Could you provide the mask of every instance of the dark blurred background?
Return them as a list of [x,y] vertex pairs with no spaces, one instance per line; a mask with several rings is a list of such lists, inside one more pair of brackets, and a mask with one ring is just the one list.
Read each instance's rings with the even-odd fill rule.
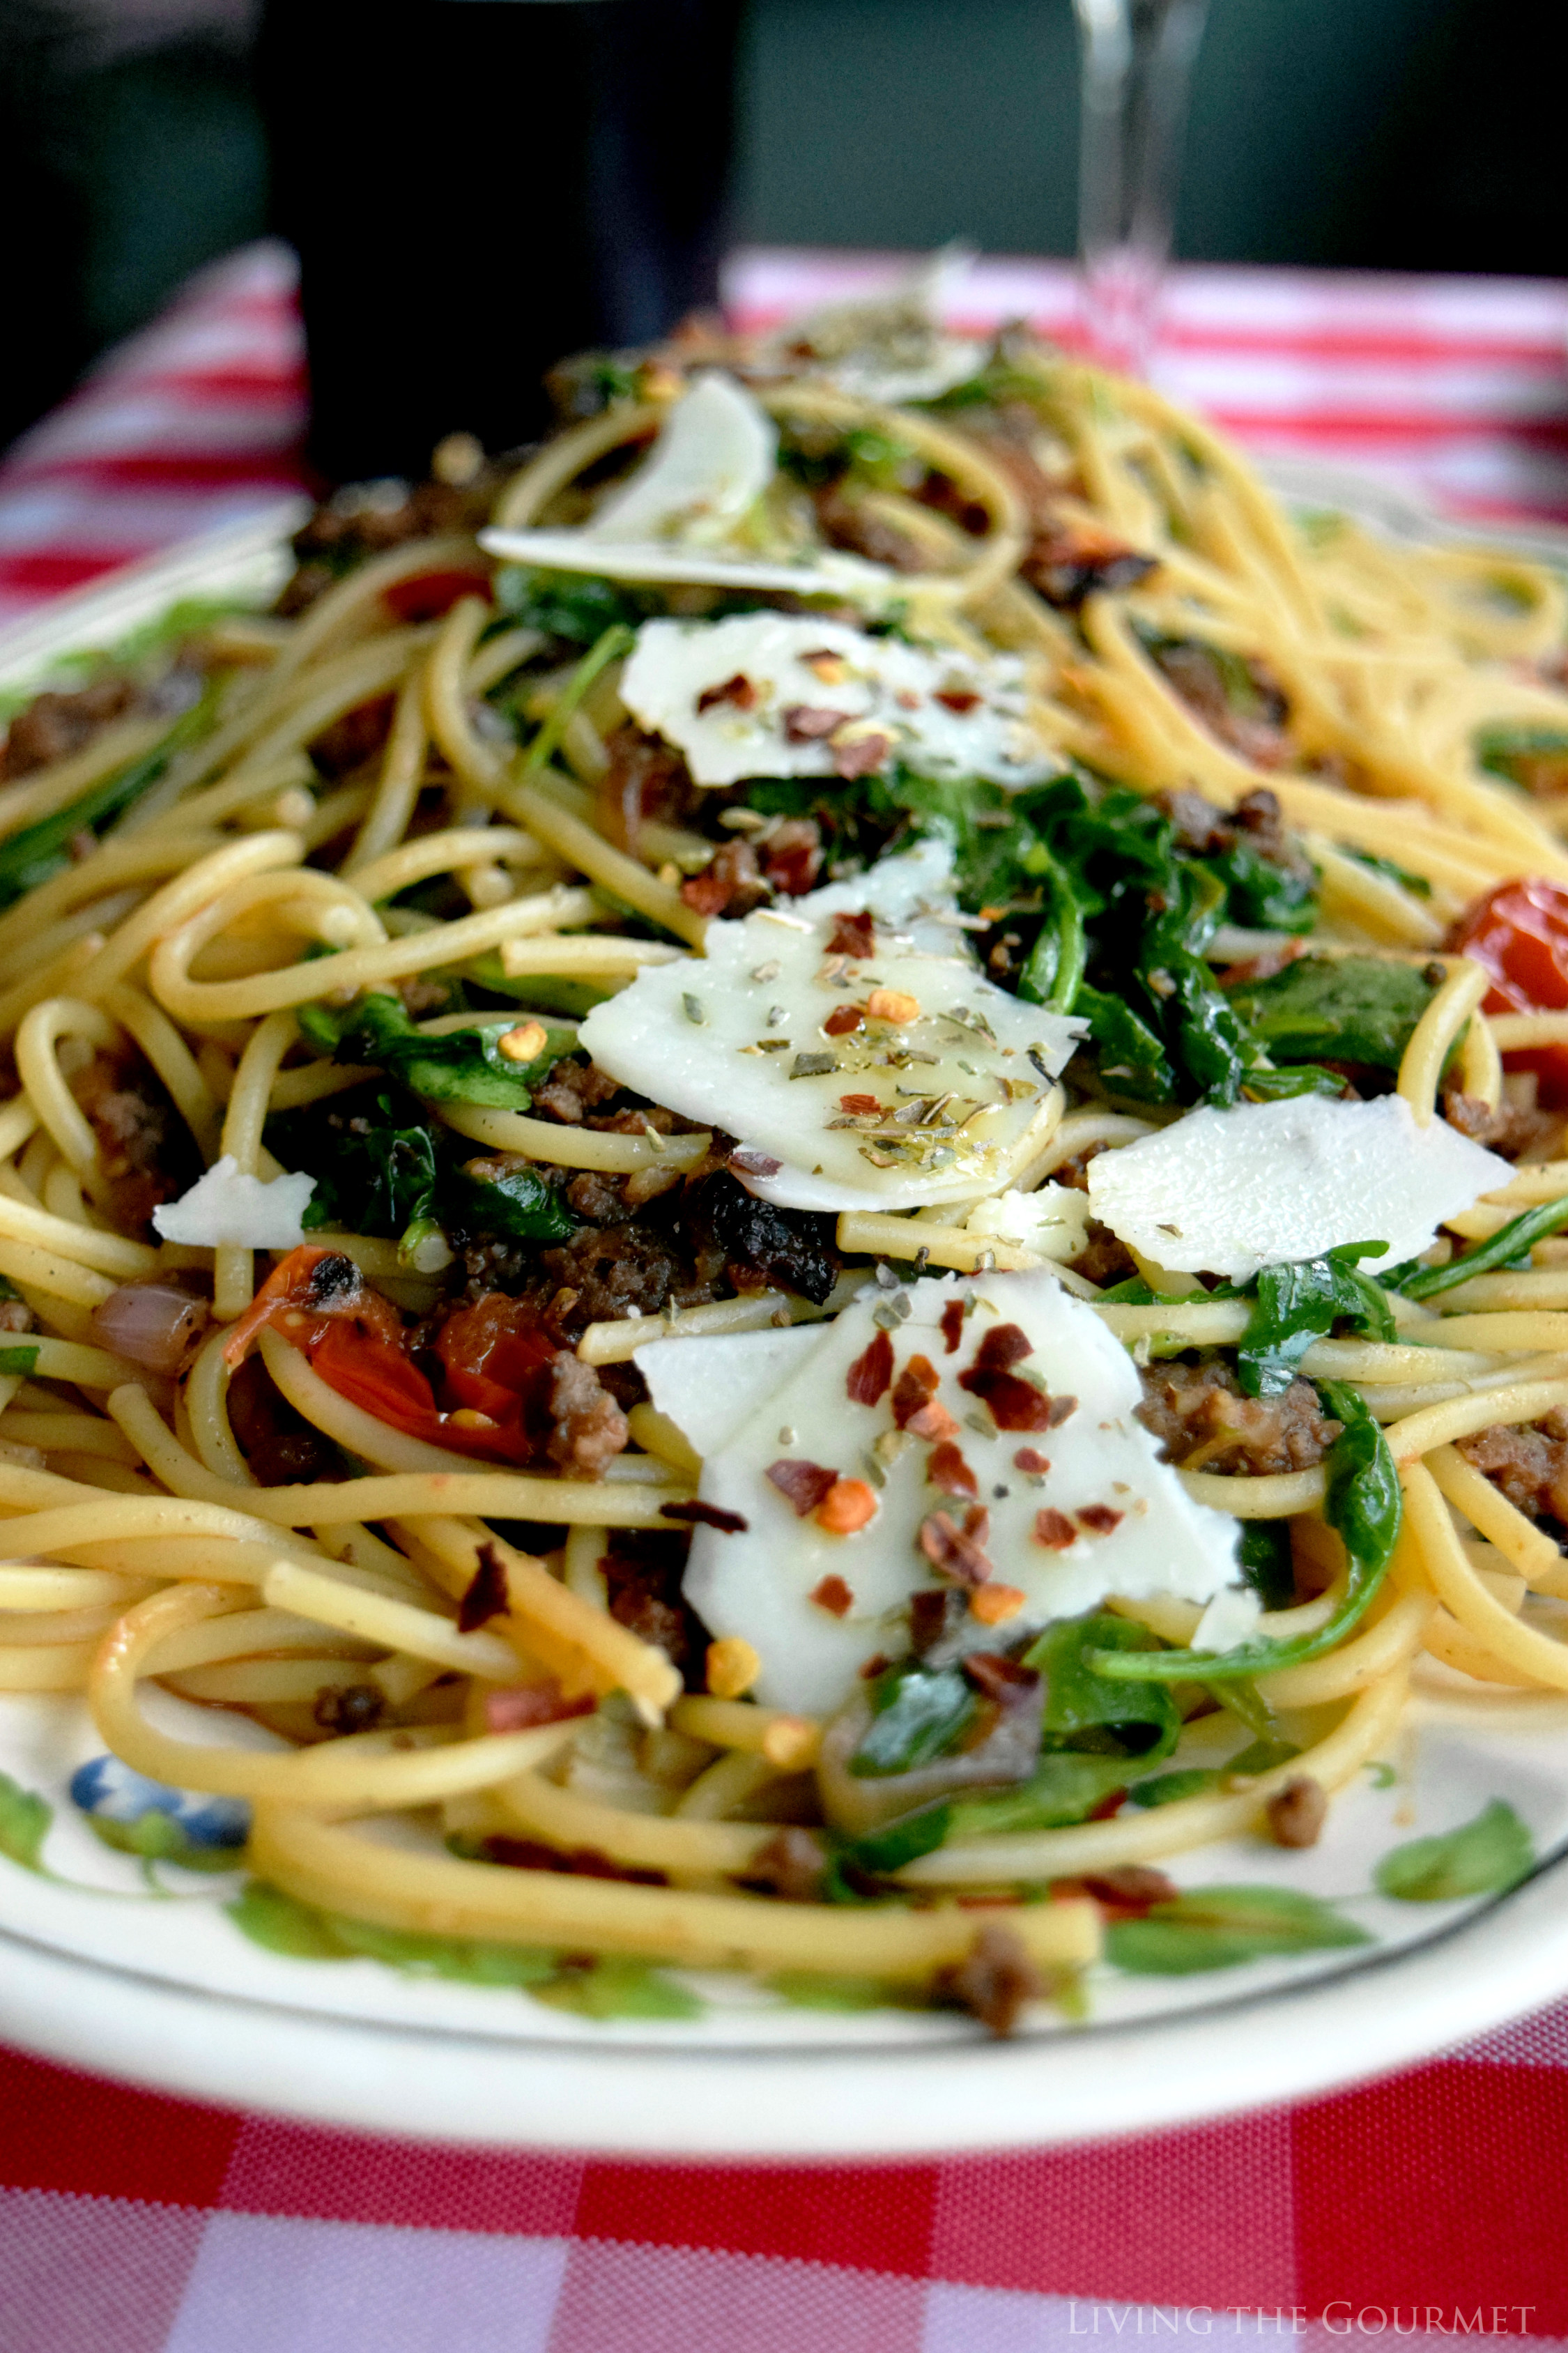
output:
[[[1181,257],[1215,261],[1556,274],[1565,267],[1554,8],[1529,0],[1503,12],[1493,0],[1214,0],[1196,78],[1176,241]],[[0,369],[0,447],[59,398],[99,349],[143,322],[191,269],[269,227],[267,157],[252,74],[254,0],[0,0],[0,218],[5,220],[5,358]],[[732,231],[741,242],[922,248],[961,234],[991,251],[1068,254],[1074,243],[1077,47],[1069,0],[751,0],[743,38]],[[497,293],[523,292],[528,243],[550,237],[550,190],[528,174],[527,109],[519,100],[517,198]],[[384,18],[366,8],[366,39]]]

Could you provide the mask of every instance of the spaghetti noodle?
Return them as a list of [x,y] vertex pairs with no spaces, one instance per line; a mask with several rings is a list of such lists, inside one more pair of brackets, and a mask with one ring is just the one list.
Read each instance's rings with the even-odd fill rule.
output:
[[[602,384],[603,411],[453,500],[452,529],[387,548],[343,501],[306,538],[342,575],[293,617],[140,659],[136,709],[61,758],[10,763],[0,798],[0,1015],[16,1082],[1,1112],[0,1690],[82,1692],[113,1754],[156,1780],[254,1800],[253,1867],[299,1900],[372,1923],[496,1941],[946,1987],[1002,2024],[1008,2001],[974,1985],[968,1891],[994,1900],[1017,1989],[1048,1988],[1095,1957],[1103,1904],[1138,1902],[1128,1869],[1272,1824],[1282,1792],[1341,1788],[1394,1736],[1411,1682],[1568,1688],[1562,1526],[1568,1524],[1568,1162],[1558,1158],[1568,1020],[1568,601],[1554,572],[1483,547],[1389,547],[1342,516],[1286,516],[1222,438],[1163,399],[1009,339],[921,408],[881,407],[730,345],[714,350],[776,448],[763,491],[726,529],[689,515],[650,557],[531,568],[474,533],[593,534],[703,375],[678,350]],[[641,1352],[804,1343],[851,1313],[892,1343],[928,1269],[945,1317],[1054,1279],[1129,1352],[1187,1495],[1247,1530],[1251,1615],[1231,1641],[1205,1641],[1202,1599],[1150,1588],[1042,1623],[998,1556],[950,1412],[945,1555],[921,1520],[921,1597],[879,1616],[873,1659],[826,1711],[771,1703],[766,1648],[697,1622],[679,1584],[686,1536],[724,1544],[703,1447],[645,1388]],[[629,991],[676,984],[694,1035],[712,1027],[713,929],[763,912],[800,931],[832,879],[839,967],[893,953],[846,882],[943,844],[947,966],[1069,1024],[1060,1077],[994,1082],[1033,1104],[964,1186],[975,1113],[947,1091],[839,1097],[868,1191],[773,1196],[778,1153],[592,1063],[576,1024]],[[1199,1106],[1344,1101],[1394,1090],[1415,1135],[1465,1128],[1525,1160],[1451,1213],[1406,1267],[1306,1250],[1322,1313],[1291,1325],[1269,1266],[1220,1286],[1084,1221],[1083,1173],[1168,1139]],[[704,781],[762,698],[750,673],[716,674],[664,735],[647,718],[654,651],[777,624],[822,689],[773,716],[780,766]],[[779,1077],[814,1078],[851,1030],[928,1066],[922,1006],[879,970]],[[1137,1797],[1150,1765],[1265,1714],[1286,1759],[1159,1804]],[[145,1682],[267,1725],[270,1751],[178,1739],[139,1704]],[[797,1514],[874,1545],[874,1482],[835,1472]],[[933,754],[939,728],[995,720],[1018,780]],[[1089,1738],[1041,1731],[1042,1694],[1070,1669],[1099,1694]],[[1047,1428],[995,1405],[1013,1372],[975,1361],[984,1430]],[[158,666],[201,690],[184,719],[155,716]],[[305,1227],[281,1240],[279,1186],[314,1180]],[[856,1607],[847,1571],[811,1595],[826,1621]],[[1065,1756],[1083,1783],[1077,1801],[1040,1794]],[[1018,1451],[1052,1524],[1050,1462]],[[392,1811],[410,1825],[395,1845],[353,1820]],[[848,664],[869,701],[835,703]]]

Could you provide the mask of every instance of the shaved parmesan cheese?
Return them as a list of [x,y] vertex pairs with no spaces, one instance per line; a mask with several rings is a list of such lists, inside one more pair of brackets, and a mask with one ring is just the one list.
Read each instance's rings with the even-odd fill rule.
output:
[[931,400],[981,371],[987,347],[975,339],[943,334],[938,322],[941,310],[978,258],[974,248],[954,242],[924,258],[883,293],[826,305],[783,328],[765,349],[777,365],[823,377],[858,397],[888,405]]
[[964,1231],[1032,1251],[1041,1257],[1066,1262],[1077,1258],[1088,1244],[1089,1201],[1083,1191],[1048,1183],[1033,1193],[1008,1190],[977,1204],[968,1214]]
[[[740,1533],[697,1527],[685,1581],[686,1596],[713,1634],[748,1640],[763,1662],[756,1694],[767,1704],[826,1713],[847,1698],[867,1659],[905,1648],[901,1611],[912,1591],[931,1587],[934,1573],[919,1542],[923,1523],[941,1511],[961,1525],[970,1506],[955,1489],[968,1474],[987,1518],[979,1540],[995,1577],[1026,1596],[1007,1637],[1093,1607],[1112,1594],[1136,1599],[1166,1593],[1205,1603],[1235,1579],[1236,1521],[1193,1503],[1133,1413],[1142,1393],[1132,1363],[1097,1317],[1044,1272],[917,1282],[900,1293],[912,1312],[890,1331],[892,1384],[871,1405],[855,1401],[847,1377],[879,1334],[872,1292],[814,1334],[816,1342],[703,1462],[700,1498],[747,1521]],[[1028,1347],[1014,1370],[1076,1406],[1055,1427],[1036,1435],[997,1428],[977,1394],[960,1386],[988,1333],[1016,1325]],[[834,1535],[795,1507],[767,1472],[781,1462],[815,1466],[871,1485],[879,1505],[869,1523],[850,1535]],[[935,1403],[951,1415],[961,1471],[910,1430],[895,1430],[892,1388],[917,1356],[932,1367]],[[841,1618],[810,1598],[826,1577],[842,1578],[853,1599]],[[973,1295],[955,1352],[947,1350],[942,1311]],[[663,1344],[700,1357],[716,1344],[697,1339]],[[996,1632],[974,1620],[973,1648],[994,1647]],[[695,1360],[683,1377],[689,1396],[699,1392],[703,1372]],[[711,1375],[715,1384],[733,1377],[734,1352]],[[761,1334],[731,1340],[731,1352],[769,1339]]]
[[763,1408],[821,1340],[821,1329],[810,1324],[788,1327],[692,1340],[675,1338],[654,1341],[637,1350],[633,1360],[644,1377],[654,1407],[672,1420],[697,1454],[704,1458],[720,1451],[752,1415]]
[[[704,959],[642,968],[630,987],[594,1008],[580,1029],[580,1043],[603,1071],[687,1117],[714,1123],[781,1167],[747,1177],[760,1195],[790,1207],[887,1208],[973,1196],[1005,1183],[1016,1151],[1039,1115],[1083,1025],[1026,1004],[984,981],[963,950],[930,946],[875,926],[869,959],[833,949],[848,884],[779,909],[708,926]],[[896,860],[876,870],[881,890],[897,889]]]
[[301,1219],[316,1182],[306,1174],[286,1175],[268,1182],[240,1172],[234,1155],[225,1155],[180,1199],[153,1208],[153,1226],[163,1240],[189,1246],[212,1247],[229,1245],[257,1249],[288,1250],[299,1246],[304,1239]]
[[1016,789],[1059,774],[1061,762],[1028,722],[1022,660],[1007,654],[984,659],[927,649],[815,617],[759,613],[704,623],[658,619],[644,624],[619,687],[622,700],[641,724],[679,747],[699,785],[725,786],[753,776],[831,776],[842,772],[846,748],[873,736],[916,772],[933,778],[979,776]]
[[768,560],[733,537],[773,480],[777,430],[759,403],[732,378],[716,372],[704,375],[672,409],[649,457],[626,484],[609,495],[585,525],[572,529],[486,531],[479,538],[486,551],[508,560],[606,577],[836,596],[875,609],[893,593],[893,576],[885,567],[826,549]]
[[1245,1279],[1267,1265],[1312,1257],[1338,1244],[1374,1240],[1385,1247],[1361,1263],[1374,1270],[1417,1255],[1431,1244],[1442,1221],[1511,1178],[1511,1167],[1438,1118],[1421,1129],[1403,1097],[1352,1103],[1311,1096],[1192,1113],[1159,1134],[1095,1157],[1088,1168],[1089,1210],[1132,1250],[1171,1270]]
[[584,528],[586,538],[622,543],[677,538],[702,542],[721,540],[765,491],[773,477],[777,446],[777,430],[763,407],[731,378],[714,373],[702,375],[673,407],[649,457],[626,483],[605,500]]
[[1217,1653],[1232,1650],[1252,1638],[1257,1631],[1262,1606],[1257,1592],[1245,1586],[1227,1586],[1221,1588],[1208,1604],[1191,1639],[1192,1648]]

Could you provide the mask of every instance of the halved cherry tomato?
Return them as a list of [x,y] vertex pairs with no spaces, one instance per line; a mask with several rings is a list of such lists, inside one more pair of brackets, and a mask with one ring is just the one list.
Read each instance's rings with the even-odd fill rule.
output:
[[548,1430],[548,1371],[555,1349],[544,1336],[522,1326],[521,1303],[494,1293],[449,1319],[437,1344],[446,1372],[441,1400],[409,1353],[407,1334],[394,1305],[366,1283],[341,1251],[305,1244],[279,1263],[230,1336],[224,1352],[232,1366],[242,1360],[258,1333],[268,1324],[301,1353],[329,1388],[391,1429],[460,1453],[514,1463],[527,1461]]
[[[1568,889],[1542,879],[1525,879],[1503,883],[1467,912],[1455,928],[1451,945],[1483,965],[1494,980],[1482,1009],[1490,1012],[1568,1010]],[[1541,1101],[1552,1107],[1568,1103],[1568,1047],[1553,1046],[1508,1053],[1508,1068],[1538,1072]]]
[[476,595],[489,602],[491,592],[490,577],[481,570],[448,568],[418,575],[395,583],[383,591],[383,601],[398,620],[410,625],[443,617],[463,596]]

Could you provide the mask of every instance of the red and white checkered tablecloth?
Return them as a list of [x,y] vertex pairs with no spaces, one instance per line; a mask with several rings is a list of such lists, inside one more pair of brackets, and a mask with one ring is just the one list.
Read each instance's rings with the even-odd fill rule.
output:
[[[1387,2083],[1243,2119],[1095,2147],[882,2167],[668,2166],[412,2147],[195,2107],[0,2053],[0,2353],[1038,2353],[1083,2337],[1306,2338],[1314,2353],[1377,2337],[1568,2338],[1568,2252],[1557,2181],[1568,2147],[1568,2004]],[[1171,293],[1161,379],[1261,450],[1355,463],[1470,514],[1568,518],[1568,288],[1538,283],[1194,269],[1178,273]],[[163,319],[111,358],[0,467],[0,621],[130,558],[267,506],[297,483],[304,394],[288,257],[264,245],[209,270]],[[733,265],[732,308],[756,323],[888,271],[875,258],[755,253]],[[1026,314],[1050,332],[1071,326],[1071,277],[1058,264],[984,262],[964,290],[963,323]]]

